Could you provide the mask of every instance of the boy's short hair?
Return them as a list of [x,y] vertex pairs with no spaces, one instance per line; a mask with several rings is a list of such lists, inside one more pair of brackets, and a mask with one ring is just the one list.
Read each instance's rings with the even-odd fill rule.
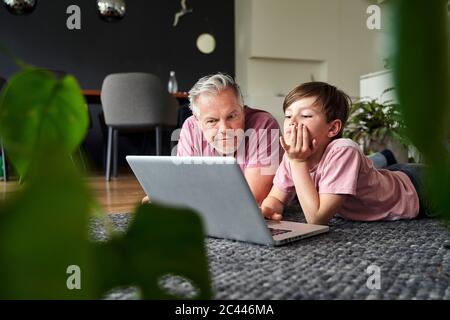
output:
[[303,98],[312,97],[316,97],[316,100],[314,104],[321,106],[323,111],[326,115],[326,119],[328,123],[333,120],[338,119],[342,121],[342,126],[341,130],[333,139],[341,138],[343,130],[349,115],[350,106],[352,102],[350,97],[345,93],[334,86],[324,82],[307,82],[296,87],[288,93],[283,102],[283,112],[293,103]]

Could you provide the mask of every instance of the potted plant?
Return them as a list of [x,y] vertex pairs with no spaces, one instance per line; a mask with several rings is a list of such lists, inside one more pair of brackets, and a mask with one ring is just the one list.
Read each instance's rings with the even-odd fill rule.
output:
[[359,143],[362,149],[365,154],[370,154],[387,148],[392,150],[399,162],[408,162],[408,150],[410,144],[407,139],[404,131],[405,127],[401,113],[399,104],[392,100],[381,101],[384,93],[394,90],[390,88],[385,90],[379,99],[371,99],[363,98],[352,104],[347,124],[344,130],[344,137],[349,138]]
[[106,215],[100,212],[83,173],[72,160],[72,155],[78,148],[86,134],[88,126],[88,110],[76,78],[68,74],[61,78],[57,77],[50,71],[28,65],[15,58],[0,44],[0,53],[6,53],[21,67],[20,71],[10,77],[7,85],[0,95],[0,138],[21,181],[19,191],[5,201],[0,201],[0,299],[99,299],[111,289],[132,286],[139,289],[138,297],[149,299],[187,298],[163,287],[160,283],[166,278],[176,276],[185,279],[198,289],[196,295],[188,298],[210,299],[212,295],[202,221],[196,213],[188,209],[174,208],[146,204],[138,205],[126,233],[108,232],[108,242],[91,241],[88,235],[91,217],[95,216],[106,222]]

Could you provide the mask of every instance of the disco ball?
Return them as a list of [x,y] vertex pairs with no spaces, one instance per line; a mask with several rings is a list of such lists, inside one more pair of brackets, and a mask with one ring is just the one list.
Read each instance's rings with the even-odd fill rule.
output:
[[126,10],[125,0],[97,0],[97,7],[99,15],[102,19],[108,22],[112,22],[121,20],[124,17]]
[[4,5],[10,13],[17,15],[22,15],[29,14],[35,10],[37,0],[3,0]]

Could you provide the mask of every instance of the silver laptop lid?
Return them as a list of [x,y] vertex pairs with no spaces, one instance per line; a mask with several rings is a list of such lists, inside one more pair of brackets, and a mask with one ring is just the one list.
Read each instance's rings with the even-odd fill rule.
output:
[[150,197],[151,201],[173,207],[188,207],[198,212],[203,219],[207,235],[214,237],[231,239],[269,245],[273,244],[273,239],[263,218],[239,166],[234,158],[228,157],[181,157],[159,156],[126,156],[127,160],[145,192]]

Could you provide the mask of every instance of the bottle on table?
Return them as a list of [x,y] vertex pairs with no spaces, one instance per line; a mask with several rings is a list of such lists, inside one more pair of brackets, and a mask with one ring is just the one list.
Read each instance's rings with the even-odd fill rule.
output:
[[174,93],[178,92],[178,85],[175,74],[175,71],[170,71],[170,74],[168,84],[168,89],[169,93]]

